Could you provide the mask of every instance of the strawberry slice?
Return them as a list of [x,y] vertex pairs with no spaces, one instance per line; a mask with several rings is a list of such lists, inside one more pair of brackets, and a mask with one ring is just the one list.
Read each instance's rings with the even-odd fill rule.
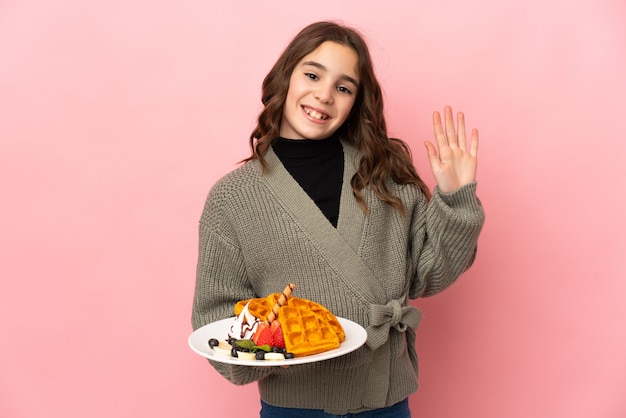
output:
[[271,336],[271,341],[272,339],[271,345],[282,349],[285,348],[285,342],[281,324],[278,320],[274,320],[270,326]]
[[270,326],[264,323],[260,323],[258,326],[256,331],[252,338],[254,342],[257,346],[268,345],[272,345],[272,332]]
[[266,328],[269,326],[264,322],[260,322],[257,326],[256,330],[251,339],[253,340],[256,345],[258,339],[262,332],[264,328]]

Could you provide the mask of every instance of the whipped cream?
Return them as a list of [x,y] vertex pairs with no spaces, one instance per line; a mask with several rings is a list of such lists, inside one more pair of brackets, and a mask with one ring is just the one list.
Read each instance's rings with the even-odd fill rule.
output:
[[255,332],[260,322],[260,320],[251,314],[248,309],[249,302],[245,306],[240,314],[236,316],[235,321],[231,327],[230,331],[228,335],[229,338],[244,339],[251,339]]

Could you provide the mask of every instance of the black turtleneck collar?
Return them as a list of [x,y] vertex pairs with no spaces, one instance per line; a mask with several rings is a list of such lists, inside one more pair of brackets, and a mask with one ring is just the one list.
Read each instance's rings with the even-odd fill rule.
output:
[[321,210],[333,226],[337,226],[343,177],[344,155],[342,146],[338,136],[334,135],[328,138],[320,140],[311,140],[307,139],[297,140],[287,139],[279,137],[272,146],[275,153],[281,161],[285,168]]
[[333,135],[325,139],[316,140],[306,139],[300,139],[296,140],[279,137],[272,146],[276,154],[280,157],[292,159],[293,158],[310,158],[329,153],[338,152],[342,149],[339,139],[337,135]]

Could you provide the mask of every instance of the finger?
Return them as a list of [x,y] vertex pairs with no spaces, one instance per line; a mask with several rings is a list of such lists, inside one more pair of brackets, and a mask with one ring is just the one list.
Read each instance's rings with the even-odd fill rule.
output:
[[454,118],[453,117],[452,109],[450,106],[446,106],[444,110],[445,124],[447,141],[449,145],[458,145],[458,141],[455,130]]
[[462,112],[458,112],[457,116],[458,144],[460,148],[466,149],[467,146],[466,141],[466,135],[465,124],[464,115]]
[[439,156],[438,158],[437,152],[434,146],[431,142],[426,141],[424,144],[427,150],[427,154],[432,168],[438,167],[440,163]]
[[438,148],[440,149],[448,145],[448,142],[442,125],[441,116],[436,110],[433,114],[433,125],[434,133]]
[[470,148],[470,155],[476,158],[478,151],[479,137],[478,130],[473,128],[472,133]]

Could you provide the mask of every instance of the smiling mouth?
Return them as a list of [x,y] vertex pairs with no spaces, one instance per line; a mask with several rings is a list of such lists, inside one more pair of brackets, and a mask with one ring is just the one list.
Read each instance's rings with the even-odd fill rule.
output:
[[306,114],[314,118],[318,120],[327,120],[331,117],[325,113],[321,113],[313,109],[305,107],[303,107],[303,108]]

